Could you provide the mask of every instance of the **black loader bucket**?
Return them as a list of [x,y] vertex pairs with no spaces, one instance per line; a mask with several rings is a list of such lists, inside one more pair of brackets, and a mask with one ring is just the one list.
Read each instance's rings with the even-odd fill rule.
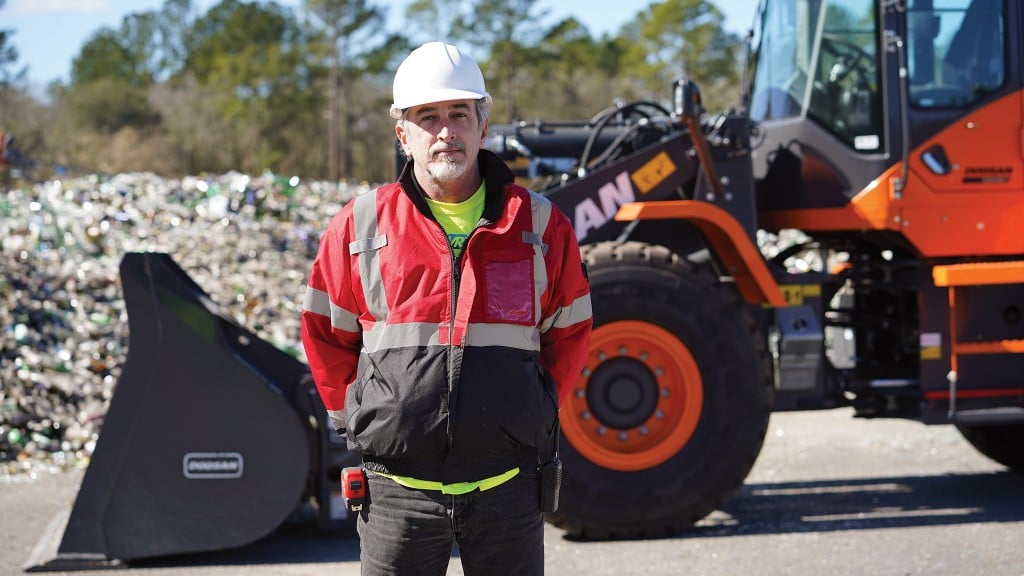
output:
[[315,510],[321,528],[339,528],[347,521],[337,482],[342,467],[359,462],[330,427],[304,364],[248,331],[220,312],[204,291],[165,253],[130,253],[122,259],[120,275],[129,317],[129,350],[93,455],[70,513],[61,513],[53,521],[24,568],[28,571],[65,570],[120,564],[133,560],[225,549],[245,545],[266,536],[306,505]]

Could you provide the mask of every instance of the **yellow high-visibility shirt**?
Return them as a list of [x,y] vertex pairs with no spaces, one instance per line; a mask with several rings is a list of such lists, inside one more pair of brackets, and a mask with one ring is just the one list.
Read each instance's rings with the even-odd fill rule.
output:
[[444,230],[456,260],[460,255],[469,234],[477,224],[483,212],[485,196],[485,186],[483,181],[475,193],[468,199],[459,203],[447,203],[425,198],[431,211]]

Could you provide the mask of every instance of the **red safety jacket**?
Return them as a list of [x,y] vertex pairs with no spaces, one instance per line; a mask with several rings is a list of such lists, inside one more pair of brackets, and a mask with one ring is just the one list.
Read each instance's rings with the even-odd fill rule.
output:
[[345,433],[349,449],[361,453],[368,469],[448,483],[474,481],[536,462],[537,452],[551,440],[559,403],[579,376],[587,353],[592,322],[589,288],[575,236],[568,219],[545,198],[515,184],[513,174],[497,156],[485,150],[478,156],[487,191],[482,218],[466,242],[461,258],[455,261],[444,230],[433,217],[407,164],[399,181],[359,197],[342,208],[322,235],[303,303],[302,337],[313,376],[334,426]]

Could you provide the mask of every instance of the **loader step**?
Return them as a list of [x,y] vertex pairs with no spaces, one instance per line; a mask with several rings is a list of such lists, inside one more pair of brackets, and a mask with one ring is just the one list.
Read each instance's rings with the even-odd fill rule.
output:
[[970,263],[934,266],[932,271],[935,286],[944,287],[979,285],[1024,283],[1024,261],[1009,261],[1007,262],[994,262]]
[[1002,341],[982,342],[955,342],[955,353],[959,355],[1002,354],[1012,353],[1017,354],[1024,353],[1024,340],[1000,340]]
[[957,411],[950,419],[953,424],[969,426],[1010,424],[1019,423],[1024,423],[1024,407],[1014,406],[1006,406],[994,408]]

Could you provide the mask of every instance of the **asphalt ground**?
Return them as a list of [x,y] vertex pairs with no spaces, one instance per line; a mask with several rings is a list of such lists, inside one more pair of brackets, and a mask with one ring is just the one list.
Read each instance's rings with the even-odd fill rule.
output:
[[[952,426],[926,426],[910,421],[853,419],[849,409],[773,414],[765,446],[743,489],[722,508],[682,535],[650,540],[579,541],[552,526],[546,526],[546,566],[548,575],[829,575],[973,575],[996,576],[1024,574],[1024,478],[979,455]],[[325,535],[306,524],[290,524],[258,542],[242,548],[131,565],[112,571],[76,571],[75,575],[102,574],[148,575],[346,576],[359,574],[358,543],[353,533]],[[0,575],[24,574],[23,568],[53,518],[72,504],[82,474],[81,470],[36,478],[20,477],[0,478]],[[453,557],[448,575],[462,575],[458,559]],[[614,506],[615,502],[595,502],[594,506]]]

